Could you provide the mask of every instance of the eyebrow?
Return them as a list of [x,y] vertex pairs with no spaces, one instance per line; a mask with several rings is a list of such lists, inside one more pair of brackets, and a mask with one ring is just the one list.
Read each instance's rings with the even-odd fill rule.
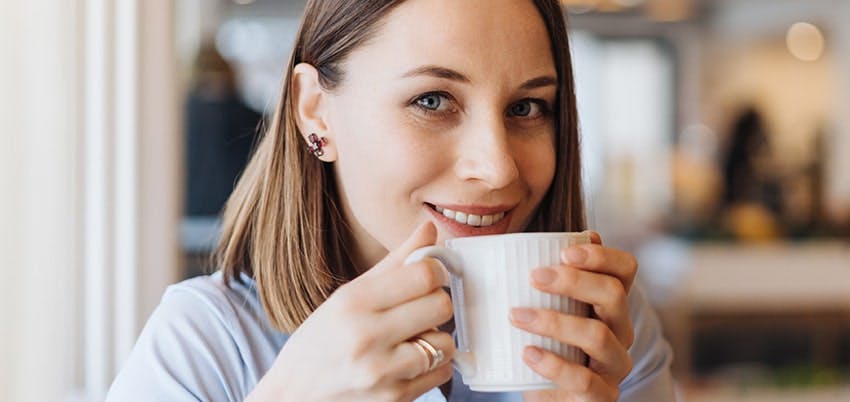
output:
[[550,76],[541,76],[539,77],[533,78],[523,83],[520,87],[521,89],[526,90],[549,86],[558,86],[558,81],[556,77]]
[[[432,65],[427,65],[413,69],[402,75],[402,78],[406,78],[423,75],[437,78],[446,79],[463,83],[470,83],[471,81],[467,76],[459,72],[449,68]],[[527,90],[549,86],[557,86],[558,82],[557,78],[550,76],[540,76],[526,81],[520,85],[520,89]]]
[[463,74],[451,69],[433,65],[425,65],[427,66],[422,66],[409,71],[401,77],[406,78],[422,75],[430,76],[465,83],[469,83],[472,81]]

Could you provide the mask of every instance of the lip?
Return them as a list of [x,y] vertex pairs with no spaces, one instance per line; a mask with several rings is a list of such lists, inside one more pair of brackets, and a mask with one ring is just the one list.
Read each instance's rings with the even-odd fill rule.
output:
[[442,229],[453,237],[466,237],[487,235],[502,234],[507,233],[508,228],[512,219],[514,207],[497,206],[493,207],[478,206],[440,205],[442,207],[461,212],[479,215],[490,215],[501,212],[505,212],[505,216],[498,222],[490,226],[476,227],[460,223],[455,220],[446,217],[434,209],[434,205],[426,203],[424,207],[430,215],[437,226]]
[[502,212],[508,212],[513,209],[516,205],[510,206],[506,205],[492,206],[459,205],[445,204],[433,204],[427,203],[427,205],[431,207],[438,206],[443,208],[447,208],[453,211],[467,213],[465,214],[486,215],[493,215]]

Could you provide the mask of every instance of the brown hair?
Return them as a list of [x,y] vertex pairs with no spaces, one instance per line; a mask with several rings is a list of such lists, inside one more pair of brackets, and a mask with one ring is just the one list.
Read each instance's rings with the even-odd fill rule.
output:
[[[323,163],[309,153],[294,118],[290,73],[298,63],[309,63],[318,70],[321,84],[327,90],[333,89],[345,79],[341,66],[349,53],[366,42],[378,30],[381,18],[404,0],[309,0],[287,68],[279,103],[264,135],[224,209],[222,232],[214,257],[226,280],[240,281],[243,273],[256,280],[262,302],[272,324],[280,330],[293,332],[336,288],[358,275],[347,249],[349,230],[338,205],[340,201],[334,178],[333,165]],[[571,61],[564,18],[557,0],[533,0],[547,28],[559,81],[556,127],[556,170],[553,182],[530,222],[527,231],[584,231],[584,213],[581,190],[577,119]]]

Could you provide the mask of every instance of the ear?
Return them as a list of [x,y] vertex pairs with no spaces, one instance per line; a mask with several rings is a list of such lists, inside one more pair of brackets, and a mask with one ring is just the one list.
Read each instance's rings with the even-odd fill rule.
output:
[[310,145],[308,138],[311,134],[315,134],[320,138],[324,137],[326,141],[323,147],[324,154],[319,159],[326,162],[332,162],[336,160],[337,154],[333,136],[328,127],[327,116],[328,94],[320,84],[318,72],[314,66],[306,63],[300,63],[293,68],[291,79],[292,99],[296,122],[306,147]]

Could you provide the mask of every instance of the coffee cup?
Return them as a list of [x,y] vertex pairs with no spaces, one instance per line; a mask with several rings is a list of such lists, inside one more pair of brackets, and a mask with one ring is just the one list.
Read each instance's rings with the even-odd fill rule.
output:
[[555,388],[552,382],[529,368],[522,360],[524,346],[532,345],[552,352],[571,362],[585,365],[587,357],[580,349],[514,327],[509,320],[510,308],[521,307],[550,309],[569,314],[588,316],[590,306],[567,297],[543,292],[531,287],[530,272],[539,267],[559,265],[561,250],[572,245],[590,243],[589,232],[549,232],[545,233],[522,233],[456,238],[447,240],[444,246],[434,246],[417,249],[404,262],[410,263],[430,257],[439,260],[446,268],[450,275],[449,287],[453,302],[457,353],[452,363],[460,373],[464,383],[474,391],[486,392],[522,391]]

